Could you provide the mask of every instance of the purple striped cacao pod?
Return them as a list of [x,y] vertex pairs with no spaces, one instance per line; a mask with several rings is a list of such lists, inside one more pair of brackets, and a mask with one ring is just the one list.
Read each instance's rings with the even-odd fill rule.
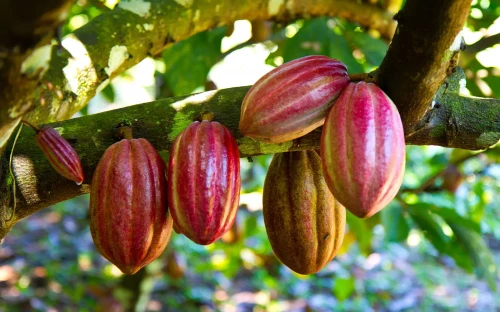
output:
[[177,230],[196,243],[203,245],[207,245],[215,241],[230,229],[234,222],[239,202],[240,187],[239,160],[239,152],[237,144],[229,130],[219,123],[204,120],[200,122],[195,121],[176,137],[171,150],[168,172],[168,195],[169,207]]
[[83,170],[78,155],[71,145],[55,130],[51,127],[46,127],[39,130],[36,135],[36,141],[42,151],[54,169],[62,176],[75,182],[79,185],[83,182],[84,178]]
[[376,85],[370,83],[361,82],[350,84],[343,92],[327,116],[322,132],[321,143],[321,157],[326,180],[329,187],[336,199],[355,215],[361,218],[367,218],[384,208],[396,195],[402,183],[405,165],[405,141],[403,127],[397,108],[389,97]]
[[91,190],[90,203],[90,229],[94,243],[101,255],[115,265],[123,272],[127,274],[133,274],[159,256],[167,245],[171,234],[173,221],[169,213],[167,205],[166,165],[154,147],[146,139],[124,139],[108,147],[98,164],[94,173]]
[[345,208],[335,199],[329,190],[324,179],[320,157],[314,150],[276,154],[273,158],[266,177],[263,194],[263,212],[266,231],[273,250],[278,259],[288,267],[299,274],[312,274],[317,272],[333,259],[342,244],[345,230],[346,218]]
[[242,134],[259,141],[278,143],[288,141],[303,136],[323,124],[326,114],[343,89],[349,84],[349,79],[346,66],[337,60],[324,56],[307,56],[284,64],[274,69],[265,75],[252,86],[246,95],[242,103],[239,129]]

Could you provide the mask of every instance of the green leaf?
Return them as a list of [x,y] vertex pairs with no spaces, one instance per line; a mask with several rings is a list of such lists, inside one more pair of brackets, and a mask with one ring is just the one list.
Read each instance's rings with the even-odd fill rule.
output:
[[432,214],[427,207],[418,204],[414,205],[408,205],[408,211],[413,220],[424,234],[425,236],[440,253],[446,254],[449,248],[448,247],[451,240],[443,231],[442,227],[438,222],[435,215]]
[[166,67],[166,71],[164,76],[167,84],[175,96],[190,94],[198,88],[204,85],[207,79],[208,74],[213,65],[217,63],[221,55],[220,45],[222,39],[225,35],[226,31],[226,27],[220,27],[213,30],[200,33],[175,44],[168,48],[163,52],[163,57]]
[[482,153],[487,156],[490,160],[496,163],[500,163],[500,145],[495,145],[495,147],[487,149],[487,150]]
[[382,223],[385,229],[386,235],[386,239],[390,242],[400,242],[404,241],[408,237],[409,231],[409,227],[406,219],[403,215],[401,207],[397,202],[393,201],[386,207],[381,211],[381,217]]
[[476,232],[480,233],[480,224],[477,223],[460,215],[451,207],[439,207],[432,203],[424,202],[420,202],[413,206],[417,206],[416,209],[426,209],[433,213],[438,215],[442,218],[447,222],[452,222],[460,225]]
[[330,43],[332,40],[332,30],[328,27],[326,18],[319,18],[317,19],[309,20],[305,21],[302,28],[291,38],[285,41],[283,55],[284,62],[286,62],[309,55],[328,55]]
[[371,252],[371,240],[373,235],[372,228],[367,222],[367,220],[360,219],[355,216],[348,211],[346,215],[346,220],[350,231],[356,236],[359,247],[362,253],[367,254]]
[[384,58],[388,48],[388,44],[381,39],[375,38],[368,34],[368,33],[356,31],[350,27],[346,27],[345,36],[349,42],[351,42],[353,46],[359,49],[365,56],[366,61],[372,66],[378,67],[381,63]]
[[329,52],[329,56],[338,60],[344,63],[347,67],[350,73],[360,73],[364,72],[364,68],[354,57],[351,49],[346,39],[341,35],[334,33],[332,35],[332,39],[330,42]]
[[114,102],[115,98],[115,91],[113,86],[112,83],[109,83],[101,92],[102,94],[108,101],[113,102]]
[[333,288],[333,292],[335,296],[339,301],[343,301],[350,297],[354,292],[355,290],[355,282],[354,278],[350,277],[352,278],[337,278],[335,279],[335,283]]
[[414,205],[409,205],[408,210],[414,221],[423,232],[425,236],[440,253],[452,257],[458,265],[468,272],[472,272],[473,265],[469,257],[465,256],[465,251],[461,245],[455,243],[455,239],[445,234],[443,230],[443,226],[446,226],[444,220],[432,212],[433,205],[419,203]]
[[462,245],[470,258],[473,262],[474,266],[474,271],[478,278],[485,279],[492,290],[496,292],[496,285],[497,269],[492,256],[491,252],[483,239],[479,234],[453,222],[448,223],[453,232],[458,242]]

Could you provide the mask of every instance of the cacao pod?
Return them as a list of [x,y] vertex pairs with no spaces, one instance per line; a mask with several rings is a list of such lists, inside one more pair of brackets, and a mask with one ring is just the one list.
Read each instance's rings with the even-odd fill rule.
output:
[[460,185],[462,184],[465,178],[463,173],[459,171],[459,169],[454,165],[449,165],[444,171],[442,179],[443,179],[443,182],[441,187],[445,190],[451,193],[455,193]]
[[195,121],[177,136],[171,148],[168,172],[168,198],[170,210],[177,230],[196,243],[203,245],[208,245],[216,240],[229,230],[234,222],[239,202],[240,187],[239,160],[239,152],[237,144],[229,130],[219,123],[205,120],[201,122]]
[[168,255],[167,260],[167,262],[164,268],[164,272],[171,278],[175,280],[182,278],[184,275],[184,269],[180,262],[179,256],[174,252],[172,252]]
[[342,243],[345,229],[346,219],[345,209],[333,196],[329,190],[324,179],[319,155],[313,151],[299,151],[287,153],[276,154],[271,163],[265,181],[263,195],[263,212],[266,231],[273,250],[280,261],[294,271],[300,274],[311,274],[317,272],[333,259]]
[[46,127],[39,130],[36,135],[36,141],[42,151],[54,169],[62,176],[75,182],[79,185],[83,182],[84,178],[83,170],[78,156],[76,152],[67,140],[66,140],[55,130],[51,127]]
[[335,198],[345,206],[350,212],[361,218],[369,217],[381,210],[395,197],[402,183],[405,165],[405,142],[402,124],[397,108],[389,97],[376,85],[370,83],[361,82],[350,84],[343,92],[327,116],[322,132],[321,143],[321,157],[326,181]]
[[309,56],[294,60],[277,67],[265,75],[252,86],[246,95],[242,103],[239,129],[242,134],[259,141],[278,143],[288,141],[306,134],[323,124],[326,114],[343,89],[350,83],[346,67],[343,63],[325,56]]
[[166,165],[154,147],[146,139],[124,139],[108,147],[97,166],[92,181],[90,201],[90,228],[92,237],[98,251],[123,272],[127,274],[133,274],[159,256],[167,246],[172,230],[172,219],[168,211],[167,204]]

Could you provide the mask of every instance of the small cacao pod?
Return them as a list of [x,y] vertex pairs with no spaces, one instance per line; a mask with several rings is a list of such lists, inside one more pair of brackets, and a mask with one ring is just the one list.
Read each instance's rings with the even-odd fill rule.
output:
[[271,163],[265,181],[263,195],[263,214],[267,234],[273,250],[279,260],[292,270],[300,274],[311,274],[317,272],[333,259],[342,243],[345,229],[346,219],[345,209],[333,196],[329,190],[323,176],[320,156],[313,150],[276,154]]
[[397,108],[389,97],[376,85],[372,83],[359,82],[350,84],[343,92],[327,116],[322,132],[321,143],[321,157],[326,181],[335,198],[340,202],[352,213],[358,217],[365,218],[372,216],[386,206],[396,195],[402,183],[405,165],[405,141],[402,123]]
[[76,152],[66,139],[64,139],[56,130],[51,127],[46,127],[39,130],[36,135],[36,141],[42,151],[54,169],[62,176],[75,182],[79,185],[83,182],[84,178],[83,170],[78,156]]
[[242,103],[239,129],[242,134],[259,141],[278,143],[294,139],[310,132],[323,124],[326,114],[343,89],[350,83],[346,67],[343,63],[325,56],[307,56],[284,64],[274,69],[265,75],[252,86],[246,95]]
[[203,245],[208,245],[216,240],[229,230],[234,222],[239,202],[240,187],[239,160],[239,151],[236,141],[228,129],[219,123],[205,120],[200,122],[196,121],[191,124],[177,136],[171,149],[168,172],[168,195],[169,207],[177,230],[196,243]]
[[182,278],[184,275],[184,267],[181,265],[179,256],[174,252],[172,252],[168,255],[167,260],[167,262],[164,268],[164,272],[171,278],[175,280]]
[[443,179],[442,188],[443,189],[451,193],[455,193],[460,185],[462,184],[465,178],[463,173],[459,171],[459,169],[454,165],[449,165],[444,171],[442,178]]
[[108,147],[97,166],[92,181],[90,201],[90,228],[92,237],[98,251],[123,272],[127,274],[133,274],[159,256],[168,244],[172,229],[172,219],[168,211],[167,204],[166,165],[154,147],[146,139],[124,139]]

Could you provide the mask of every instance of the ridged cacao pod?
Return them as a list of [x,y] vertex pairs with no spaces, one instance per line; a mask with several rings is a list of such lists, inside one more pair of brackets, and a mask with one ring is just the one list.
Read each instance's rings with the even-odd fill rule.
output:
[[172,219],[168,211],[167,202],[166,165],[154,147],[146,139],[124,139],[108,147],[98,164],[94,173],[91,190],[90,203],[90,228],[93,240],[99,252],[122,271],[127,274],[133,274],[159,256],[168,244],[172,229]]
[[324,179],[319,155],[313,151],[299,151],[287,153],[276,154],[271,163],[265,181],[263,195],[263,213],[267,234],[273,250],[279,260],[292,270],[300,274],[312,274],[317,272],[333,259],[342,243],[346,224],[346,210],[333,196],[329,190]]
[[397,108],[389,97],[376,85],[370,83],[361,82],[350,84],[343,92],[327,116],[322,132],[321,143],[321,157],[326,181],[335,198],[345,206],[350,212],[361,218],[367,218],[384,208],[396,195],[402,183],[405,165],[405,143],[403,127]]
[[229,130],[219,123],[205,120],[201,122],[195,121],[176,137],[171,150],[168,172],[168,195],[169,207],[177,229],[179,231],[197,244],[208,245],[216,240],[229,230],[234,222],[239,203],[240,185],[239,152],[237,144]]
[[51,127],[46,127],[39,130],[36,135],[36,141],[42,151],[54,169],[62,176],[75,182],[79,185],[83,182],[84,178],[83,170],[78,156],[76,152],[67,140],[66,140],[55,130]]
[[343,89],[350,83],[346,67],[343,63],[325,56],[309,56],[294,60],[279,66],[265,75],[252,86],[246,95],[242,103],[239,129],[242,134],[256,140],[275,143],[283,142],[297,138],[310,132],[323,124],[326,114]]

